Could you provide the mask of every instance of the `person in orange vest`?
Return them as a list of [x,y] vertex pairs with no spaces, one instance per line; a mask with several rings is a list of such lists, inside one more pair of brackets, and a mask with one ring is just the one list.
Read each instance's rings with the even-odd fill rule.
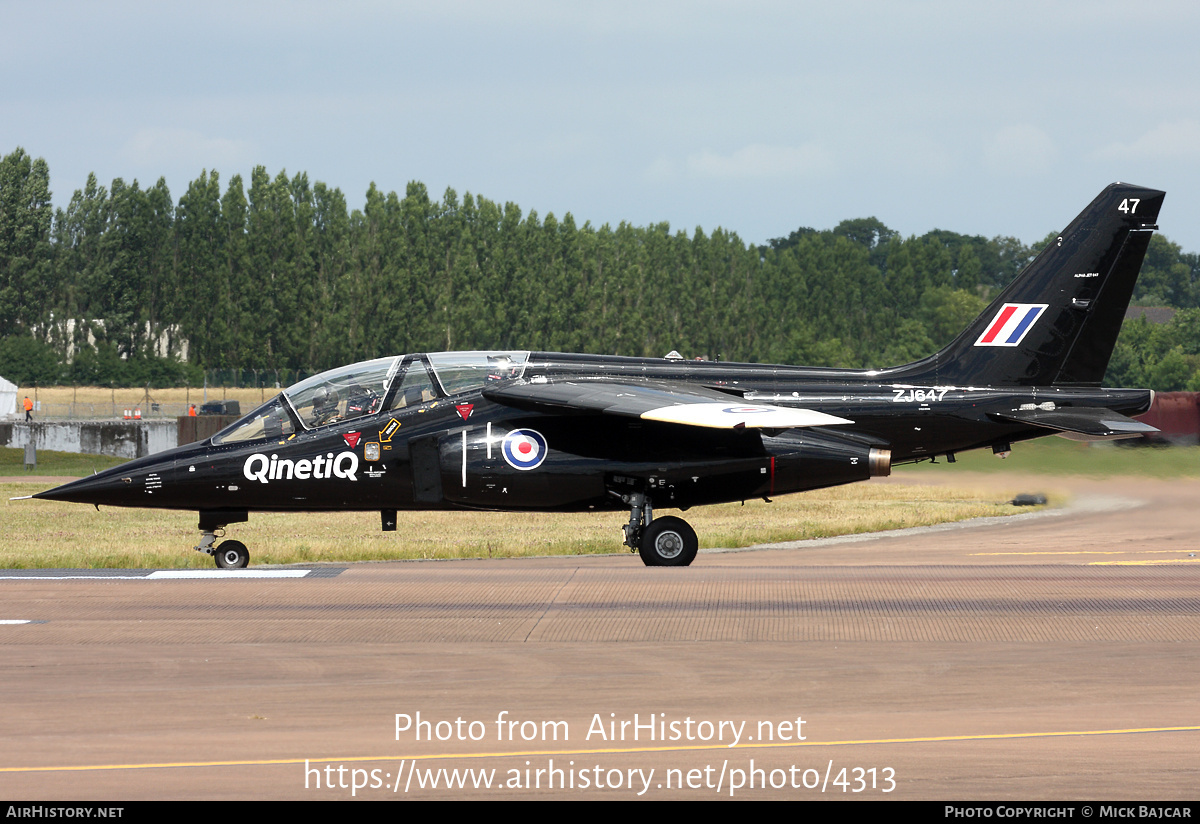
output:
[[194,417],[197,416],[197,412],[195,404],[190,404],[188,410],[188,416]]
[[25,421],[32,421],[31,412],[33,408],[33,403],[27,395],[24,399],[23,406],[25,413]]

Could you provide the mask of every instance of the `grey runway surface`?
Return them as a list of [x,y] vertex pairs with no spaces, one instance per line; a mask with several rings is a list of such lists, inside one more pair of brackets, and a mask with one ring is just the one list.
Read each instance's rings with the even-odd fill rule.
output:
[[821,542],[735,553],[704,553],[689,569],[647,569],[631,556],[356,565],[293,578],[231,576],[151,577],[140,571],[76,579],[48,571],[0,578],[1,622],[0,641],[3,700],[0,793],[12,799],[368,798],[648,798],[1195,799],[1200,745],[1200,656],[1200,566],[1194,556],[1200,481],[1064,480],[1079,504],[1066,514],[948,530],[916,531],[851,543]]

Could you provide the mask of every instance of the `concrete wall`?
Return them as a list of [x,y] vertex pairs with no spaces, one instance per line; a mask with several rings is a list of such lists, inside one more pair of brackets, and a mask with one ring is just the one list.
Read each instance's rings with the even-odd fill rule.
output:
[[0,423],[0,447],[21,448],[32,442],[36,449],[89,454],[100,454],[131,459],[156,453],[176,446],[178,442],[178,427],[174,420],[158,421],[104,421],[26,422]]

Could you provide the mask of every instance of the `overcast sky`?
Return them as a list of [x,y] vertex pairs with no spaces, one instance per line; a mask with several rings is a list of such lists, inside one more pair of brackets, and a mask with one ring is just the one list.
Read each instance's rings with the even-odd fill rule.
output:
[[303,172],[343,191],[352,208],[361,208],[369,182],[402,194],[409,180],[423,181],[437,198],[449,187],[558,216],[570,211],[579,223],[669,223],[674,230],[723,227],[752,242],[871,214],[907,236],[937,228],[1033,241],[1061,228],[1108,183],[1120,180],[1167,190],[1161,232],[1190,252],[1200,249],[1200,4],[1192,2],[721,2],[214,2],[0,2],[5,38],[0,54],[0,154],[19,147],[49,162],[55,204],[63,207],[92,171],[106,187],[115,176],[149,185],[164,176],[176,201],[203,169],[217,169],[223,183],[262,164],[270,174]]

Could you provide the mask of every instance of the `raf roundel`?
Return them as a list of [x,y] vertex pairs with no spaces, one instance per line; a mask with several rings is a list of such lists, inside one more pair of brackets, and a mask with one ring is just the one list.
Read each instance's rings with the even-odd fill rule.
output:
[[522,470],[531,470],[537,468],[544,460],[548,451],[547,442],[543,434],[531,429],[518,429],[510,432],[504,438],[501,451],[506,462],[515,469]]

